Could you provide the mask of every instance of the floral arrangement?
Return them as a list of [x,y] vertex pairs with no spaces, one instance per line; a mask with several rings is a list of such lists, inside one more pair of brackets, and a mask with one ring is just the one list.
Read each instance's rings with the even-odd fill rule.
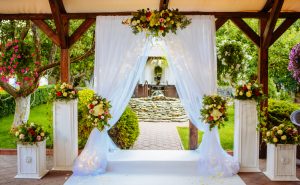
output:
[[18,126],[19,127],[12,128],[11,132],[15,137],[17,141],[23,144],[28,144],[26,143],[33,144],[37,142],[43,141],[48,138],[49,134],[48,132],[44,131],[44,130],[40,125],[33,123],[24,123]]
[[294,74],[292,75],[295,80],[297,80],[298,83],[300,83],[300,43],[298,44],[292,48],[292,49],[289,56],[290,61],[288,65],[288,70],[292,72]]
[[227,101],[223,98],[222,97],[217,95],[207,96],[205,95],[203,98],[202,106],[203,106],[200,112],[202,117],[202,121],[208,124],[209,124],[209,126],[210,130],[216,126],[218,126],[219,129],[221,127],[219,126],[224,126],[224,121],[226,121],[228,120],[227,109]]
[[39,79],[39,75],[37,71],[41,64],[39,61],[35,61],[34,58],[35,54],[33,52],[31,47],[24,42],[18,40],[14,40],[12,41],[8,41],[5,45],[5,49],[3,53],[0,52],[0,79],[1,81],[6,83],[8,82],[10,78],[17,77],[16,85],[21,86],[31,86],[33,85],[35,81]]
[[264,140],[266,143],[277,144],[299,144],[300,135],[299,134],[297,129],[291,124],[280,124],[279,126],[275,126],[269,130],[262,132],[262,136]]
[[262,99],[263,97],[262,85],[259,84],[255,81],[251,81],[247,82],[242,82],[234,88],[236,89],[235,92],[234,97],[235,99],[244,100],[253,99],[258,101]]
[[74,86],[70,84],[63,82],[65,83],[60,83],[56,84],[54,89],[53,89],[51,94],[52,98],[52,100],[72,100],[78,98],[78,91],[73,87]]
[[148,34],[146,35],[151,35],[156,37],[161,36],[166,36],[167,33],[171,32],[175,34],[176,34],[177,29],[183,29],[191,23],[191,19],[189,19],[185,16],[180,14],[178,9],[174,10],[169,9],[158,11],[159,10],[141,9],[143,10],[138,10],[137,13],[133,13],[133,17],[125,20],[121,23],[128,25],[132,28],[133,33],[136,34],[141,32],[145,32]]
[[242,43],[234,40],[222,40],[217,46],[217,66],[218,82],[223,84],[226,85],[232,85],[237,84],[239,78],[242,78],[243,71],[246,69],[247,65],[247,61],[251,57],[247,55],[244,48]]
[[101,128],[99,129],[103,130],[105,126],[109,126],[108,121],[111,117],[109,110],[111,107],[110,102],[106,99],[96,95],[94,95],[94,97],[89,101],[87,106],[88,110],[88,119],[93,123],[91,124],[95,127]]

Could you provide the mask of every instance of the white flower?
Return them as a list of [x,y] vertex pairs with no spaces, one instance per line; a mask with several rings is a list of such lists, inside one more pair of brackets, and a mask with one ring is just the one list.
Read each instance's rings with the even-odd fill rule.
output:
[[95,106],[93,110],[94,110],[94,111],[93,115],[96,116],[102,115],[104,112],[103,108],[103,104],[97,104],[99,105]]
[[131,24],[134,26],[138,25],[137,24],[137,23],[134,19],[134,22],[133,20]]
[[101,115],[101,119],[104,119],[106,117],[102,116]]
[[92,104],[95,105],[99,102],[97,101],[93,101]]
[[30,124],[31,127],[35,126],[35,125],[32,121]]
[[19,137],[19,139],[24,139],[25,135],[24,134],[20,134]]
[[95,123],[99,121],[98,117],[97,119],[96,117],[94,120]]
[[213,109],[212,113],[211,114],[211,115],[215,121],[219,119],[222,115],[222,113],[217,109]]

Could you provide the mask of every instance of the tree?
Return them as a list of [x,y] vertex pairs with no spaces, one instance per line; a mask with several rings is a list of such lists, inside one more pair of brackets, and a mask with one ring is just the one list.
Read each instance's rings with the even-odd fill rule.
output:
[[[0,37],[1,43],[1,50],[2,56],[0,60],[0,78],[1,76],[0,86],[7,92],[14,97],[16,102],[15,117],[13,125],[17,125],[28,120],[30,109],[30,96],[38,87],[40,78],[46,74],[46,71],[58,66],[60,63],[56,61],[59,60],[59,56],[56,51],[57,47],[41,32],[37,29],[35,25],[28,21],[1,21],[0,32],[3,37]],[[86,44],[83,48],[87,48],[89,49],[81,52],[73,52],[82,54],[78,55],[75,54],[71,56],[71,63],[76,63],[90,57],[94,52],[94,44],[89,43],[89,48]],[[16,78],[16,86],[9,84],[8,79],[12,77]],[[14,39],[19,38],[21,39]]]

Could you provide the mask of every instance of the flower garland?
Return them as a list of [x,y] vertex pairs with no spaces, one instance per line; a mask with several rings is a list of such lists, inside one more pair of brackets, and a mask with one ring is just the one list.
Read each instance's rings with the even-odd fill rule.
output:
[[23,144],[28,144],[26,143],[32,144],[42,141],[48,138],[49,134],[48,132],[44,131],[44,130],[41,126],[34,123],[24,123],[15,128],[12,128],[11,132],[15,137],[17,141]]
[[292,75],[295,80],[297,80],[298,83],[300,83],[300,43],[296,45],[292,48],[292,49],[289,56],[290,61],[288,65],[288,70],[292,72],[294,74]]
[[263,97],[262,85],[259,84],[255,81],[252,81],[248,82],[242,82],[234,88],[236,89],[234,94],[234,98],[236,99],[243,100],[249,100],[253,99],[257,101],[260,101]]
[[203,98],[202,106],[203,106],[201,110],[200,111],[202,117],[202,121],[208,124],[209,124],[209,128],[210,130],[216,126],[219,128],[222,126],[224,126],[224,121],[226,121],[228,120],[227,109],[227,101],[220,96],[216,95],[208,96],[205,95]]
[[5,46],[5,50],[2,54],[0,51],[0,79],[1,81],[6,83],[8,82],[10,78],[12,78],[16,77],[17,79],[16,84],[19,86],[33,86],[34,83],[39,77],[37,70],[41,65],[40,61],[35,61],[34,58],[35,54],[32,52],[32,48],[29,45],[22,41],[16,40],[12,40],[14,41],[8,41]]
[[262,132],[262,135],[263,139],[266,143],[277,144],[299,144],[300,136],[297,129],[292,125],[290,124],[280,124],[279,126],[275,126],[269,130]]
[[87,106],[88,110],[88,119],[93,123],[91,124],[95,127],[97,127],[102,130],[103,130],[105,126],[109,126],[108,121],[112,116],[111,115],[109,111],[111,110],[109,110],[111,107],[110,102],[100,96],[94,95],[94,97],[89,101]]
[[70,84],[63,82],[65,83],[60,83],[56,84],[54,89],[52,91],[51,96],[52,96],[51,98],[53,101],[62,100],[66,101],[71,100],[77,99],[78,97],[78,91],[73,87],[74,86]]
[[145,32],[148,34],[146,35],[151,35],[155,37],[163,36],[164,37],[167,33],[171,32],[175,34],[176,34],[177,29],[183,29],[187,27],[191,22],[191,19],[190,19],[185,16],[180,14],[178,9],[174,10],[168,9],[159,11],[157,10],[151,10],[148,8],[147,10],[143,9],[142,10],[138,10],[137,13],[133,13],[133,17],[125,20],[121,23],[128,25],[132,28],[133,33],[136,34],[141,32]]

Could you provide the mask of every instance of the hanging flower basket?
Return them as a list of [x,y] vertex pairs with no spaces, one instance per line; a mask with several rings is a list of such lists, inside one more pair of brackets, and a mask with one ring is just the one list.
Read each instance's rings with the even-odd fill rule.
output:
[[111,115],[109,111],[109,110],[111,107],[110,102],[105,98],[103,98],[100,96],[95,95],[92,99],[93,100],[89,101],[87,106],[88,110],[88,118],[91,122],[94,127],[97,127],[101,130],[103,130],[105,126],[109,126],[108,121],[112,116]]
[[227,101],[223,98],[221,96],[215,95],[211,95],[213,96],[204,96],[203,99],[202,106],[203,106],[201,110],[202,121],[208,124],[209,124],[209,126],[210,130],[216,126],[219,128],[222,126],[224,126],[224,121],[226,121],[228,120],[227,109]]
[[146,32],[147,35],[151,35],[155,37],[164,36],[166,36],[167,33],[171,32],[175,34],[178,29],[183,29],[187,27],[191,22],[191,19],[188,18],[180,13],[178,9],[174,10],[168,9],[160,11],[156,10],[144,9],[140,10],[138,10],[137,13],[133,13],[133,17],[125,20],[121,23],[128,25],[132,28],[133,33],[136,34],[142,32]]
[[300,83],[300,43],[298,44],[292,48],[292,49],[289,56],[290,61],[288,65],[288,70],[292,72],[294,74],[292,75],[295,80],[297,80],[298,83]]

